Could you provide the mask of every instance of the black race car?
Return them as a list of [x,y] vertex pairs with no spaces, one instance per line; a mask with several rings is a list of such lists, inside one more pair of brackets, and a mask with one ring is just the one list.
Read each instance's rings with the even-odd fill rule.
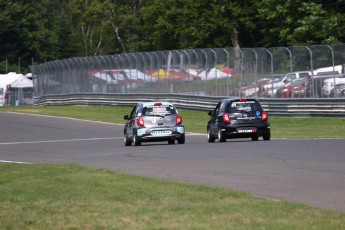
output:
[[257,141],[260,135],[265,140],[270,140],[271,136],[270,129],[270,123],[268,119],[268,114],[263,109],[258,100],[254,98],[241,98],[235,97],[221,100],[217,105],[214,110],[209,112],[210,118],[207,125],[208,142],[214,142],[216,138],[221,142],[225,142],[226,139],[237,138],[250,138],[254,141]]
[[182,121],[182,117],[178,113],[174,105],[168,102],[147,102],[145,103],[139,103],[135,106],[134,106],[130,115],[131,116],[125,115],[124,118],[127,122],[124,128],[124,140],[125,146],[130,146],[133,142],[135,146],[140,146],[142,142],[166,141],[170,144],[174,144],[176,140],[180,144],[185,144],[185,129]]

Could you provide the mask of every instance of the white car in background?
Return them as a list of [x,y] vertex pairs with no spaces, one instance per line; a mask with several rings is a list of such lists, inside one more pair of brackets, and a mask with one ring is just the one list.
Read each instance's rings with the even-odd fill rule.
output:
[[270,82],[262,86],[262,92],[264,97],[275,97],[276,93],[278,89],[285,86],[289,83],[296,79],[301,78],[308,77],[312,74],[311,73],[310,71],[302,71],[298,72],[292,72],[287,74],[280,79],[276,81]]
[[345,84],[345,75],[336,75],[336,76],[329,78],[323,81],[322,94],[323,97],[329,97],[330,95],[331,90],[335,87],[335,85],[341,84]]

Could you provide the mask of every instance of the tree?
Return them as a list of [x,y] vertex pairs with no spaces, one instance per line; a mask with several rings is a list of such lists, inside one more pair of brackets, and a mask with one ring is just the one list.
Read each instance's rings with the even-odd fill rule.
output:
[[214,39],[220,34],[224,35],[224,24],[218,14],[213,11],[214,10],[211,5],[212,1],[208,0],[201,1],[187,0],[168,0],[164,1],[156,0],[145,1],[145,4],[142,8],[141,13],[146,34],[145,38],[149,41],[150,47],[147,49],[156,50],[179,49],[198,48],[202,48],[220,46],[224,45],[224,40],[220,39]]
[[289,0],[285,1],[273,0],[262,0],[257,4],[258,12],[257,17],[262,35],[262,39],[259,45],[267,47],[278,46],[287,46],[311,44],[331,44],[340,42],[344,42],[344,3],[340,0],[335,0],[331,2],[322,0],[320,1]]
[[112,41],[116,43],[115,50],[113,50],[117,53],[125,52],[136,52],[141,50],[144,43],[142,37],[144,33],[141,26],[140,13],[140,9],[142,5],[142,0],[137,0],[129,1],[123,0],[121,1],[115,1],[109,2],[108,6],[107,6],[109,18],[109,22],[112,33]]
[[86,56],[95,55],[121,53],[131,51],[129,52],[134,52],[140,49],[141,33],[142,29],[140,25],[140,18],[137,16],[142,2],[139,0],[130,1],[122,0],[106,0],[102,1],[98,0],[71,0],[70,5],[70,18],[73,34],[73,44],[78,47],[81,52],[80,55]]
[[[0,1],[0,71],[4,72],[6,58],[11,63],[17,63],[19,58],[25,67],[31,64],[33,58],[35,63],[78,56],[102,55],[119,53],[198,48],[233,47],[266,47],[323,44],[332,44],[345,42],[345,4],[343,0],[289,0],[285,1],[275,0],[246,0],[205,0],[201,1],[189,0],[44,0],[28,1],[19,0],[15,1]],[[8,68],[12,71],[17,71],[10,64]]]
[[2,1],[0,6],[3,13],[0,19],[0,23],[3,25],[1,33],[1,56],[20,58],[22,67],[27,69],[30,64],[34,58],[37,62],[41,62],[46,59],[54,59],[57,57],[59,49],[58,32],[57,28],[54,28],[54,19],[56,16],[49,10],[53,8],[54,1],[45,0],[27,1]]
[[[333,44],[340,43],[345,37],[345,28],[344,24],[345,20],[344,12],[337,12],[337,7],[327,7],[328,5],[322,6],[324,5],[313,3],[302,3],[302,5],[298,10],[305,16],[297,21],[297,27],[288,39],[291,44],[304,44],[308,45],[325,44]],[[334,6],[337,4],[331,4]]]

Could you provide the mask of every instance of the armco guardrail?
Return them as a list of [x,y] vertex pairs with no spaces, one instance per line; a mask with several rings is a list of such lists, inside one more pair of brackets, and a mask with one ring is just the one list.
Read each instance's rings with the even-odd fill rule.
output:
[[[34,98],[34,105],[37,106],[60,105],[106,105],[110,106],[133,105],[139,102],[148,101],[168,101],[174,103],[179,108],[205,111],[212,110],[218,101],[225,97],[219,97],[181,94],[105,94],[83,93],[79,93],[77,94],[53,95],[47,95]],[[308,117],[345,117],[345,99],[339,98],[326,98],[308,99],[304,98],[282,99],[276,99],[258,98],[264,108],[270,115],[285,116]]]

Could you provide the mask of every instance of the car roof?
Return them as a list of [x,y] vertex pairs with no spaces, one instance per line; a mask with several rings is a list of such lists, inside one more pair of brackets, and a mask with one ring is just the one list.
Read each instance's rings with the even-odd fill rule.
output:
[[246,98],[247,97],[241,97],[233,96],[235,97],[230,97],[222,99],[221,101],[222,103],[225,102],[227,103],[235,101],[239,101],[243,100],[244,103],[244,100],[249,101],[253,101],[260,104],[259,100],[255,99],[257,98],[250,97]]
[[241,99],[245,100],[258,101],[256,98],[248,97],[249,98],[242,97],[238,97],[234,96],[236,97],[229,97],[222,100],[224,100],[228,101],[241,100]]
[[161,103],[163,107],[164,106],[173,106],[173,104],[169,102],[144,102],[142,103],[143,107],[147,107],[154,106],[156,104]]

